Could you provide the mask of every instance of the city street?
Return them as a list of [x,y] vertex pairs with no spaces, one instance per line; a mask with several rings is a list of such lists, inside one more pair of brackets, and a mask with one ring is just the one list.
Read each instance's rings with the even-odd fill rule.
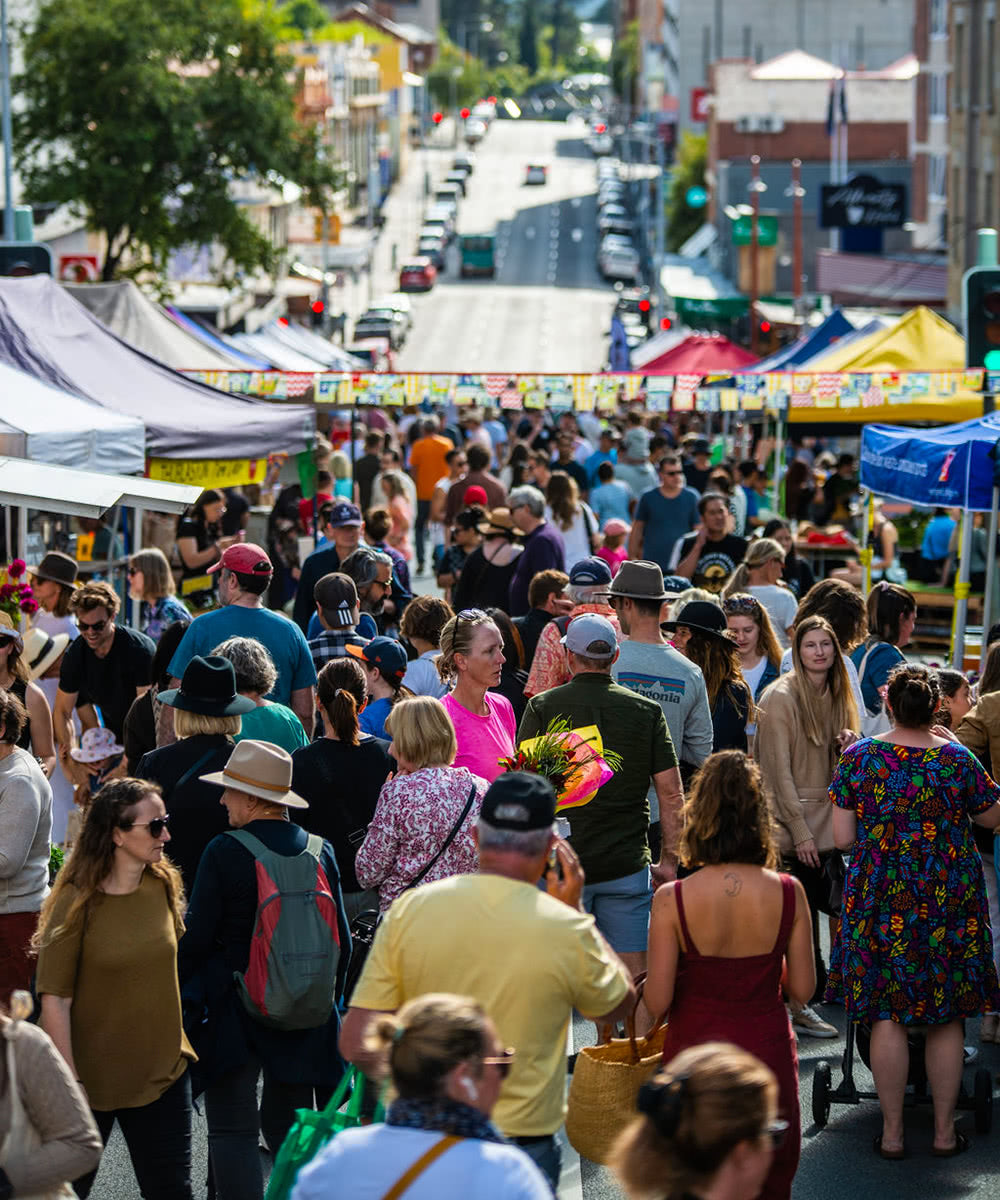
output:
[[[447,267],[430,293],[413,295],[415,323],[404,348],[393,359],[399,371],[484,372],[555,372],[594,371],[603,366],[614,292],[596,273],[596,162],[584,142],[585,126],[552,122],[496,120],[476,152],[475,169],[459,209],[458,230],[466,233],[497,232],[496,278],[460,278],[457,244],[450,247]],[[394,246],[398,265],[414,254],[423,211],[423,179],[425,169],[434,184],[445,177],[455,151],[436,147],[415,150],[407,176],[396,187],[384,206],[387,219],[376,253],[374,295],[393,290],[398,273],[392,270]],[[543,185],[527,186],[523,183],[527,163],[548,163],[548,181]]]

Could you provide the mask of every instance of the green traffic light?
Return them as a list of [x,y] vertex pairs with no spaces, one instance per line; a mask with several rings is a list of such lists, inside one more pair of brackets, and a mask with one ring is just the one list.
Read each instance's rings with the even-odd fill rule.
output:
[[994,349],[987,352],[984,358],[984,366],[987,370],[994,371],[1000,371],[1000,349]]

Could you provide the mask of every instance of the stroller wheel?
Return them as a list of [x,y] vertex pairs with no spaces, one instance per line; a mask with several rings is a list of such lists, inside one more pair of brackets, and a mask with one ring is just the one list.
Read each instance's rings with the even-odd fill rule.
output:
[[819,1129],[826,1126],[829,1118],[831,1102],[831,1068],[828,1062],[823,1061],[817,1064],[813,1075],[812,1094],[812,1114],[814,1123]]
[[980,1068],[975,1072],[974,1081],[974,1101],[975,1127],[978,1134],[986,1134],[990,1132],[992,1124],[993,1094],[991,1074],[987,1068]]

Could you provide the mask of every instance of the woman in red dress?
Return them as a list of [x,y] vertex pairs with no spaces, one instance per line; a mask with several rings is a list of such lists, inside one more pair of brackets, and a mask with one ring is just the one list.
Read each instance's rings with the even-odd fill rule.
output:
[[758,767],[739,750],[713,754],[702,767],[683,810],[679,858],[686,867],[699,869],[687,878],[660,887],[653,900],[644,1002],[652,1013],[669,1012],[664,1063],[688,1047],[706,1042],[730,1042],[750,1052],[771,1068],[779,1082],[779,1116],[789,1123],[788,1136],[775,1157],[760,1196],[770,1200],[788,1200],[801,1149],[796,1045],[782,995],[782,986],[792,1002],[807,1003],[816,985],[810,914],[803,886],[795,879],[772,870],[778,860]]

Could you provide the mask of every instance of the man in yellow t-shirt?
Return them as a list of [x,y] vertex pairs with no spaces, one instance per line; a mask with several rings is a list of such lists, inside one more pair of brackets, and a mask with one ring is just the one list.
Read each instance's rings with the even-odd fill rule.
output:
[[[566,1034],[573,1008],[593,1020],[612,1022],[631,1012],[636,995],[627,970],[579,906],[585,876],[574,851],[554,834],[555,795],[549,781],[539,776],[515,771],[500,776],[485,793],[477,827],[480,873],[453,877],[406,892],[395,901],[381,924],[343,1024],[339,1047],[347,1059],[365,1068],[373,1062],[363,1047],[368,1024],[378,1013],[393,1011],[415,997],[432,991],[469,995],[481,1003],[496,1026],[502,1042],[517,1053],[492,1117],[498,1128],[530,1154],[556,1188],[561,1158],[555,1135],[564,1120]],[[559,867],[547,865],[554,849]],[[544,873],[547,891],[536,887]]]

